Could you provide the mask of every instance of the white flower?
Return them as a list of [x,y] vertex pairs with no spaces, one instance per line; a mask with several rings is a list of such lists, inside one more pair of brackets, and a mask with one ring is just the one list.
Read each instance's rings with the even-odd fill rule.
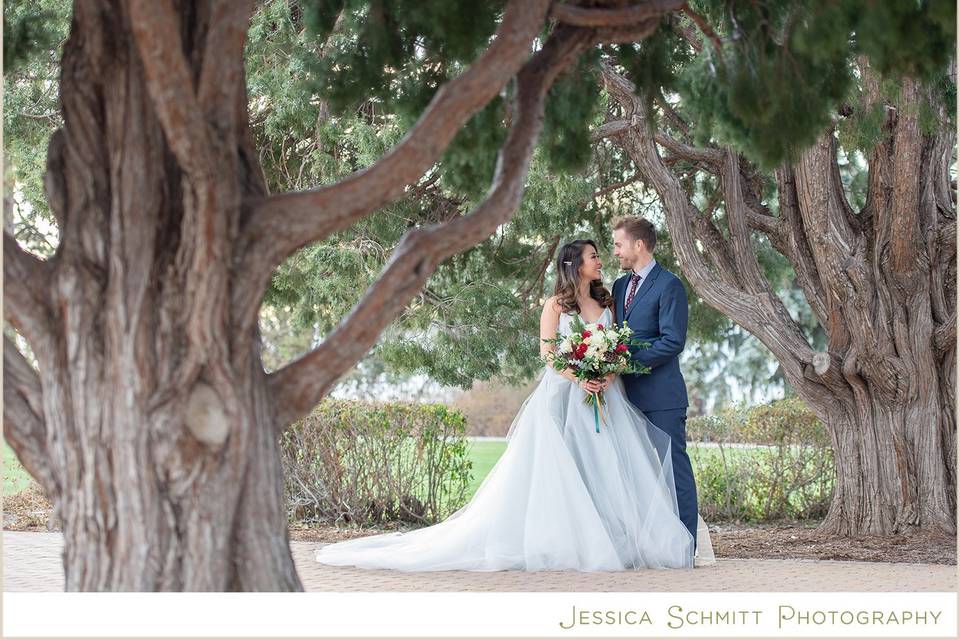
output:
[[572,350],[572,337],[568,335],[562,341],[559,346],[559,353],[566,353]]
[[590,335],[585,341],[588,345],[593,346],[599,347],[604,345],[605,340],[605,336],[601,333],[596,333]]
[[590,359],[595,358],[600,350],[598,346],[591,344],[587,349],[585,355],[585,359]]
[[607,340],[611,343],[616,343],[619,338],[618,332],[614,330],[607,330],[605,333]]

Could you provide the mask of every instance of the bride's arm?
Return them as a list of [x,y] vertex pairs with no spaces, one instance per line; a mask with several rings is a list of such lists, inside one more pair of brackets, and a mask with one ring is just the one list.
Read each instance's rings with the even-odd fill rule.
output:
[[[540,356],[550,360],[557,346],[551,343],[543,342],[543,340],[555,338],[559,324],[561,309],[555,297],[550,297],[545,303],[541,316],[540,325]],[[579,382],[572,370],[568,367],[562,371],[558,371],[559,374],[571,381],[577,383]]]

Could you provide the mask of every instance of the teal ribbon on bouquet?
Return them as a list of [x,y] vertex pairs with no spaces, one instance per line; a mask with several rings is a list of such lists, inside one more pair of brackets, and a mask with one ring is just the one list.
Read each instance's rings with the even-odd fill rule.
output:
[[600,434],[600,424],[605,423],[605,419],[603,415],[602,406],[603,403],[602,392],[588,394],[585,399],[585,402],[593,405],[595,422],[595,432]]

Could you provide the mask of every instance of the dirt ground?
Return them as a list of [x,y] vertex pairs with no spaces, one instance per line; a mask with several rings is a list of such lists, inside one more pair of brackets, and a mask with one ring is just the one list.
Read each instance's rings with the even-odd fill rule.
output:
[[[816,532],[817,523],[782,522],[765,524],[743,524],[723,523],[710,525],[711,539],[716,556],[721,558],[768,559],[808,559],[908,563],[957,564],[957,538],[923,533],[889,536],[860,536],[849,538],[840,538]],[[12,531],[44,531],[57,530],[57,523],[50,518],[50,508],[42,496],[25,491],[4,500],[3,530]],[[290,539],[304,541],[333,542],[390,531],[402,530],[400,527],[380,528],[339,528],[331,526],[307,527],[291,527]]]

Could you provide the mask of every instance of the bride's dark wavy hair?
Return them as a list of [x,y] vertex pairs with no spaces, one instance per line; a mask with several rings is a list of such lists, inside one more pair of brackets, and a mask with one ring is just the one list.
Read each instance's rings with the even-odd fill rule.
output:
[[[557,254],[557,279],[554,294],[562,310],[567,313],[580,313],[577,297],[580,281],[579,269],[583,262],[582,258],[584,247],[590,246],[597,250],[596,245],[592,239],[574,240],[562,246]],[[612,296],[600,279],[590,282],[590,296],[605,308],[614,306]]]

